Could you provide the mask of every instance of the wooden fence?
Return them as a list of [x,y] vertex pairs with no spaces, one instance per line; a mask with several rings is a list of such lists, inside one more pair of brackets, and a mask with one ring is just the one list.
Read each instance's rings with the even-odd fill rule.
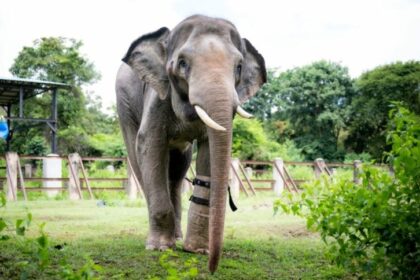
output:
[[[40,191],[44,192],[49,196],[54,196],[61,192],[67,192],[70,199],[93,199],[98,191],[125,191],[130,199],[134,199],[142,195],[141,187],[133,172],[129,161],[124,157],[80,157],[77,153],[66,156],[51,155],[46,157],[34,156],[19,156],[15,153],[8,153],[2,157],[5,165],[0,167],[5,170],[4,176],[0,176],[0,188],[6,191],[7,200],[17,200],[19,191],[22,195],[23,199],[27,200],[27,192]],[[337,168],[352,171],[354,182],[358,183],[361,166],[361,162],[356,160],[353,164],[341,163],[325,163],[322,159],[318,159],[313,162],[289,162],[278,158],[271,161],[240,161],[236,159],[232,159],[230,175],[230,186],[232,195],[237,198],[240,192],[247,196],[256,195],[260,191],[273,191],[277,196],[284,191],[298,192],[302,183],[325,174],[327,176],[333,176]],[[125,171],[123,176],[95,177],[89,174],[91,164],[99,161],[111,163],[117,162]],[[42,161],[42,176],[34,176],[31,171],[34,166],[41,167],[38,161]],[[190,179],[195,177],[194,162],[186,175]],[[192,190],[191,180],[187,179],[184,184],[184,190]],[[304,169],[307,178],[299,178],[298,171]],[[42,186],[28,186],[32,182],[41,182]],[[103,182],[110,184],[104,186]],[[63,172],[63,168],[68,171]],[[65,173],[69,174],[63,177]]]

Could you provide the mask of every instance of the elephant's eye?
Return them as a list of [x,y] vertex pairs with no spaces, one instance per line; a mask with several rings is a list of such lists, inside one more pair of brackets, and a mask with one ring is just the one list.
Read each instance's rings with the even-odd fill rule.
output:
[[181,71],[185,71],[186,70],[188,66],[187,62],[183,59],[180,59],[178,63],[178,67]]
[[242,64],[238,64],[236,68],[235,75],[237,81],[239,81],[241,76],[242,68]]
[[239,64],[236,69],[237,74],[240,75],[242,70],[242,66],[243,65]]

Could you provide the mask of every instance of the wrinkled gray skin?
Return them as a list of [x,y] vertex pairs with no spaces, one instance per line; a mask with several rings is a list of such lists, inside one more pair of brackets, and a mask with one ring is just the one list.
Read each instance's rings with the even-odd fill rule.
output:
[[[184,249],[194,252],[209,251],[209,268],[212,273],[216,270],[220,256],[222,245],[232,138],[232,122],[238,105],[254,95],[266,80],[266,73],[264,59],[246,39],[242,39],[233,24],[225,20],[200,16],[193,16],[184,20],[171,31],[165,28],[143,36],[132,43],[117,74],[116,86],[118,114],[130,162],[143,188],[146,197],[149,213],[149,232],[146,248],[162,250],[167,248],[174,247],[176,238],[182,238],[181,227],[181,202],[180,193],[182,181],[191,162],[191,144],[196,138],[198,145],[198,152],[196,168],[197,176],[211,178],[210,201],[210,215],[208,225],[208,232],[203,232],[203,236],[187,236]],[[205,125],[196,112],[194,105],[199,105],[215,121],[227,131],[219,131]]]

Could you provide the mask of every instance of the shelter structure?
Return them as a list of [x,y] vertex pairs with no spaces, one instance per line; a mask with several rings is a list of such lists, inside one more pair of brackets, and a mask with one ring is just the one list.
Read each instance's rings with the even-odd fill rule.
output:
[[[11,129],[11,122],[26,122],[45,123],[51,130],[51,153],[57,153],[57,120],[58,122],[57,113],[57,90],[61,88],[70,90],[71,86],[63,83],[15,78],[6,78],[0,77],[0,104],[4,109],[7,115],[5,118],[7,122],[10,132],[7,138],[7,152],[10,148],[10,144],[13,134],[13,129]],[[42,119],[40,118],[33,118],[25,116],[24,109],[24,102],[32,102],[29,100],[39,94],[43,94],[48,93],[52,95],[51,102],[51,114],[49,118]],[[18,106],[17,115],[12,116],[12,106]]]

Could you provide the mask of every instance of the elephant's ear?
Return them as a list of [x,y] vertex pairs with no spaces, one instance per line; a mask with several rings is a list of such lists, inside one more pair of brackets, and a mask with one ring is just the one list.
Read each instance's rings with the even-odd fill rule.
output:
[[239,97],[240,102],[242,103],[249,99],[250,97],[254,96],[259,89],[267,80],[267,76],[264,58],[262,56],[252,45],[246,38],[242,39],[244,46],[244,60],[241,80],[238,86],[237,90]]
[[169,80],[165,68],[167,56],[166,46],[168,37],[170,32],[168,28],[163,27],[156,31],[142,36],[133,42],[129,48],[126,55],[122,60],[129,65],[137,74],[141,80],[149,84],[159,95],[161,99],[165,99],[169,89]]

